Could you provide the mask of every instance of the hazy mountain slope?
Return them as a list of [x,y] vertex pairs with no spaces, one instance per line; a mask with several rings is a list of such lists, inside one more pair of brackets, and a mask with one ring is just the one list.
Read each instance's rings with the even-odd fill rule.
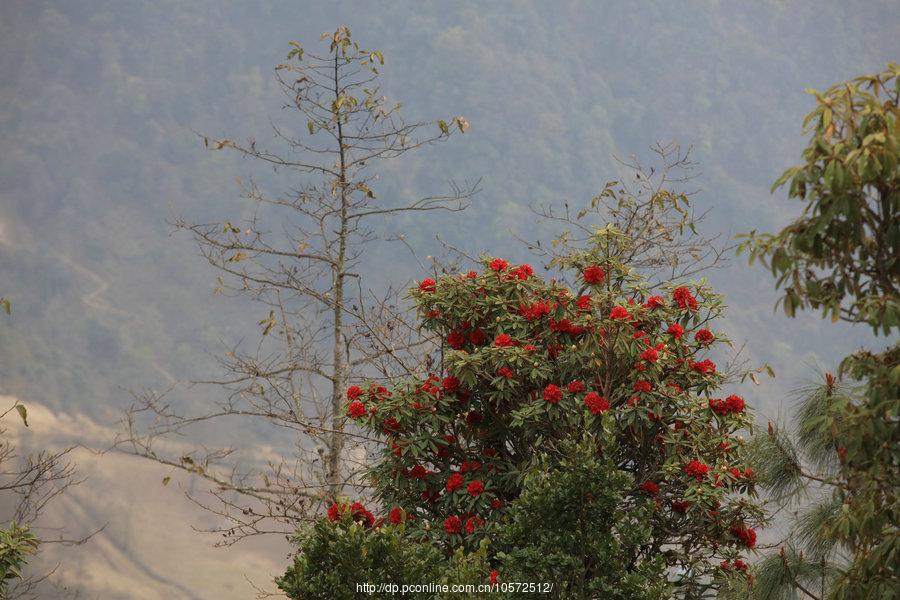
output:
[[[255,173],[274,189],[283,183],[228,155],[206,153],[190,130],[267,139],[269,116],[279,117],[279,98],[269,73],[290,38],[314,44],[319,32],[347,22],[364,42],[381,47],[388,57],[385,91],[404,100],[410,116],[467,115],[473,127],[465,137],[405,161],[385,175],[379,194],[386,199],[443,189],[448,178],[484,178],[484,192],[466,216],[401,222],[424,255],[434,247],[431,235],[438,232],[468,248],[525,257],[523,249],[510,243],[510,232],[538,236],[528,203],[586,199],[617,173],[610,155],[639,152],[658,138],[695,144],[703,173],[701,202],[715,206],[710,228],[732,232],[784,222],[783,205],[766,193],[768,184],[802,147],[798,121],[810,103],[800,90],[875,68],[898,54],[898,27],[887,3],[834,3],[808,11],[795,4],[743,8],[708,1],[689,5],[610,3],[458,3],[451,12],[438,2],[299,6],[295,3],[8,2],[0,11],[3,50],[0,60],[0,217],[8,231],[0,260],[5,292],[16,302],[16,319],[5,320],[0,373],[7,391],[40,395],[53,406],[74,405],[99,415],[126,398],[117,386],[165,385],[167,379],[202,375],[212,366],[205,352],[244,333],[256,317],[210,297],[213,277],[196,258],[190,240],[169,238],[165,219],[173,210],[205,218],[228,218],[240,214],[233,177]],[[776,338],[786,325],[768,316],[772,297],[765,274],[738,266],[716,276],[729,294],[740,333],[761,330]],[[790,324],[798,334],[818,331],[817,320]],[[401,259],[400,276],[414,274],[412,261]],[[372,269],[391,254],[375,254]],[[775,357],[755,345],[760,358]]]

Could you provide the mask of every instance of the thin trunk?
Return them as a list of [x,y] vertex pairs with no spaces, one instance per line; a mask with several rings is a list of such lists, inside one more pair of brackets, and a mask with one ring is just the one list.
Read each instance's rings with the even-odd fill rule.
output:
[[[341,494],[343,486],[341,478],[341,458],[344,441],[343,435],[344,419],[343,397],[347,379],[347,362],[345,358],[343,331],[344,286],[344,271],[347,247],[348,227],[348,206],[345,146],[339,112],[335,116],[337,120],[337,138],[339,149],[340,166],[338,187],[340,195],[340,222],[338,255],[332,270],[334,283],[333,328],[333,367],[334,373],[331,403],[332,416],[327,469],[327,480],[330,498],[335,499]],[[335,101],[340,97],[339,82],[339,49],[336,49],[334,63],[334,87]]]

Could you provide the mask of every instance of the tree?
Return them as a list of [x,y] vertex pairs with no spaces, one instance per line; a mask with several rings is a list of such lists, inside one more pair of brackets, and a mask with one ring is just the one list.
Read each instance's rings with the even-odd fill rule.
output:
[[[723,332],[711,329],[725,306],[705,282],[648,282],[642,274],[690,268],[703,256],[666,256],[634,232],[660,235],[653,222],[669,224],[660,239],[681,249],[685,237],[697,236],[686,196],[652,187],[642,195],[631,194],[613,182],[580,215],[558,217],[570,225],[591,211],[609,213],[606,227],[582,225],[585,241],[565,233],[554,243],[550,263],[560,277],[544,281],[529,264],[513,265],[500,258],[482,257],[483,271],[424,279],[410,291],[424,328],[443,340],[433,359],[435,372],[348,387],[348,413],[365,432],[386,440],[380,459],[368,473],[376,496],[392,524],[402,522],[411,540],[427,540],[447,556],[459,551],[474,551],[490,540],[489,562],[497,579],[551,574],[550,556],[558,559],[555,583],[573,597],[633,597],[628,590],[641,590],[649,597],[704,598],[732,578],[747,576],[743,553],[755,545],[755,529],[764,516],[753,499],[755,475],[738,432],[751,429],[752,420],[741,397],[715,398],[715,390],[741,372],[718,368],[706,354],[729,341]],[[341,500],[330,509],[338,515],[353,508]],[[587,249],[564,249],[566,244],[584,244]],[[540,540],[552,530],[559,538]],[[617,572],[604,557],[622,566]]]
[[[855,599],[895,597],[900,586],[900,544],[898,491],[900,486],[900,347],[896,343],[882,352],[859,351],[843,359],[837,376],[825,373],[824,382],[803,389],[792,429],[769,424],[769,432],[755,441],[761,478],[774,501],[788,506],[813,499],[795,520],[777,552],[762,560],[754,593],[759,598]],[[817,105],[803,121],[812,134],[802,165],[786,170],[774,187],[790,182],[789,195],[807,202],[802,215],[776,235],[751,233],[741,247],[768,264],[784,293],[782,302],[788,315],[793,316],[798,308],[820,309],[834,320],[868,324],[876,334],[888,335],[900,325],[900,260],[896,254],[900,237],[900,107],[900,66],[891,63],[883,73],[859,77],[814,94]]]
[[[368,437],[345,429],[345,388],[353,378],[386,376],[416,368],[424,345],[396,302],[396,290],[380,288],[361,271],[364,253],[373,241],[399,241],[379,234],[380,221],[399,214],[462,210],[478,186],[452,186],[450,193],[407,202],[377,200],[376,165],[468,129],[467,121],[459,116],[447,121],[406,123],[399,113],[400,106],[383,96],[377,82],[384,59],[380,51],[366,50],[353,40],[347,27],[323,36],[328,51],[318,55],[293,41],[285,63],[274,68],[287,100],[286,107],[303,120],[303,132],[290,132],[274,126],[274,135],[282,150],[263,149],[254,139],[246,143],[202,138],[213,149],[230,149],[297,178],[286,193],[272,198],[251,181],[241,195],[253,206],[246,221],[230,218],[211,225],[176,221],[176,226],[194,236],[203,255],[220,274],[218,291],[246,295],[264,306],[267,314],[259,323],[262,337],[255,349],[231,348],[222,361],[230,375],[213,383],[224,387],[227,396],[208,412],[194,415],[177,412],[161,394],[144,394],[129,412],[119,445],[137,454],[207,479],[218,504],[192,498],[230,520],[225,542],[261,532],[290,531],[341,494],[346,484],[355,485]],[[296,456],[246,471],[232,448],[164,456],[155,443],[203,423],[233,418],[259,419],[295,437]]]
[[[30,557],[36,553],[41,543],[61,543],[69,545],[79,545],[87,541],[93,534],[81,539],[65,539],[61,532],[58,538],[39,538],[32,528],[48,504],[67,490],[71,486],[80,483],[75,474],[75,464],[69,461],[69,455],[73,448],[69,447],[58,450],[41,450],[35,453],[20,455],[20,451],[12,442],[5,425],[0,424],[0,491],[3,495],[3,504],[9,507],[9,513],[3,515],[0,521],[3,525],[0,529],[0,597],[7,599],[28,599],[39,598],[47,590],[44,586],[52,572],[35,574],[25,572],[25,567]],[[14,400],[11,405],[0,412],[0,423],[12,415],[28,428],[28,412],[26,406]],[[9,309],[8,301],[0,298],[0,304]]]

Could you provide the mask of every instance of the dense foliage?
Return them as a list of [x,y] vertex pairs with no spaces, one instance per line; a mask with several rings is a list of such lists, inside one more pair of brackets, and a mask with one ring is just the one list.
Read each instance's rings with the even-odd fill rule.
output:
[[[723,311],[722,299],[702,282],[649,289],[640,275],[609,252],[623,241],[613,228],[597,229],[590,251],[572,253],[557,262],[567,272],[575,272],[576,288],[537,276],[528,264],[512,265],[502,258],[484,258],[484,271],[424,279],[411,291],[425,328],[443,339],[437,361],[439,374],[347,389],[348,413],[364,430],[385,440],[383,454],[369,475],[379,500],[415,539],[424,539],[448,555],[458,548],[474,550],[487,538],[494,538],[492,563],[502,579],[508,571],[535,582],[542,575],[582,599],[642,587],[651,598],[665,588],[645,585],[656,568],[666,570],[676,597],[692,597],[715,588],[723,572],[744,576],[746,552],[756,545],[755,525],[763,515],[753,500],[754,475],[738,432],[751,427],[751,418],[740,396],[715,397],[725,376],[708,356],[726,337],[714,324]],[[593,558],[574,536],[597,531]],[[546,561],[555,555],[573,571],[552,569]],[[553,553],[547,552],[549,530],[559,537]],[[622,571],[611,570],[603,557],[615,556]],[[597,462],[584,461],[583,448],[590,448]],[[538,519],[526,534],[521,519]],[[592,490],[602,483],[605,491],[595,498]]]
[[833,320],[865,323],[887,335],[900,325],[900,219],[896,218],[900,210],[900,64],[890,64],[883,73],[859,77],[833,86],[824,92],[809,90],[816,97],[816,108],[805,117],[804,124],[813,135],[803,154],[804,163],[785,171],[775,183],[773,189],[789,184],[788,196],[806,202],[802,215],[777,234],[750,234],[746,245],[751,251],[751,259],[758,257],[766,261],[784,292],[782,301],[786,313],[792,316],[798,308],[810,307],[831,315]]
[[[824,383],[802,390],[793,430],[770,425],[769,434],[756,440],[762,480],[775,501],[804,505],[789,534],[776,553],[763,560],[755,592],[760,599],[791,598],[794,593],[813,599],[895,598],[900,588],[900,347],[895,343],[880,353],[862,350],[844,358],[837,376],[826,374]],[[816,94],[817,108],[805,118],[813,127],[813,137],[804,153],[805,165],[788,170],[775,185],[791,180],[790,196],[806,199],[808,205],[802,217],[776,235],[751,236],[747,243],[754,255],[767,259],[785,292],[784,302],[789,314],[806,306],[832,313],[832,318],[867,324],[877,333],[891,334],[900,324],[900,260],[897,255],[900,233],[900,66],[891,63],[884,73],[860,77]]]
[[6,597],[6,593],[12,582],[22,578],[22,570],[29,556],[35,553],[38,543],[37,539],[28,526],[21,526],[13,521],[0,530],[0,597]]

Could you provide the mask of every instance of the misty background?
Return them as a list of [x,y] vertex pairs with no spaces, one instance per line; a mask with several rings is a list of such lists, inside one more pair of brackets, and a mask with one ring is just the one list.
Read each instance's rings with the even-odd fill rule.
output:
[[[266,308],[213,294],[217,278],[186,235],[171,235],[173,214],[198,222],[239,222],[251,207],[239,197],[238,177],[277,192],[290,186],[291,178],[229,153],[208,151],[197,133],[218,138],[272,140],[270,121],[302,133],[307,125],[286,109],[272,73],[293,39],[314,50],[321,33],[346,24],[364,47],[384,52],[382,92],[402,102],[407,120],[465,117],[472,126],[463,136],[388,163],[374,189],[380,198],[405,200],[446,191],[450,180],[481,180],[482,191],[463,214],[434,213],[385,222],[386,231],[402,233],[420,258],[442,252],[436,235],[474,255],[484,252],[517,261],[536,261],[515,237],[548,239],[553,232],[536,222],[531,204],[581,205],[624,172],[613,157],[647,156],[650,144],[672,141],[694,148],[696,207],[711,210],[702,230],[708,234],[779,230],[802,206],[768,187],[806,145],[800,122],[814,104],[804,88],[822,88],[900,59],[900,5],[897,1],[819,2],[516,2],[108,1],[3,0],[0,4],[0,293],[12,301],[13,315],[0,318],[0,394],[21,398],[32,413],[30,430],[20,433],[25,446],[81,442],[94,450],[110,446],[132,390],[173,388],[172,400],[186,410],[215,396],[216,390],[183,383],[220,375],[214,356],[241,339],[254,340]],[[79,454],[87,480],[47,518],[81,532],[107,524],[106,529],[83,547],[50,549],[42,561],[61,562],[55,580],[87,598],[248,598],[254,593],[244,575],[265,588],[287,563],[284,539],[254,540],[226,550],[210,548],[215,540],[191,530],[211,518],[187,503],[179,488],[194,485],[188,478],[162,486],[163,469],[120,455],[97,456],[85,450]],[[862,345],[878,350],[887,344],[865,328],[827,322],[810,313],[791,319],[773,310],[776,298],[770,273],[739,258],[708,276],[730,307],[720,327],[745,346],[749,364],[770,363],[778,377],[739,387],[761,420],[789,415],[790,391]],[[404,285],[423,273],[423,265],[402,245],[371,252],[366,267],[372,285]],[[237,446],[290,444],[260,426],[210,433]]]

